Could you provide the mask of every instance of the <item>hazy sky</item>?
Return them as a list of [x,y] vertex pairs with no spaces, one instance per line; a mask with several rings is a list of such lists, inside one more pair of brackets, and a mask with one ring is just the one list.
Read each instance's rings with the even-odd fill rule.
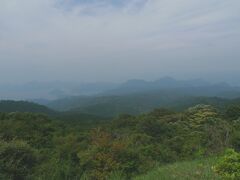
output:
[[210,79],[225,79],[234,81],[240,78],[240,0],[0,0],[0,82],[16,82],[60,80],[67,81],[120,81],[132,78],[154,79],[167,75],[181,78],[204,77],[210,76]]

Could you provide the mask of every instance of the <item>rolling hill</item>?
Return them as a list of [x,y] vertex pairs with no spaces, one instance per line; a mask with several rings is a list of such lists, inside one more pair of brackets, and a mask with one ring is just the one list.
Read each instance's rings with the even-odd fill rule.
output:
[[172,94],[168,92],[162,92],[158,93],[150,93],[130,95],[120,96],[110,96],[88,97],[81,97],[70,99],[72,98],[57,100],[48,106],[57,110],[77,112],[85,113],[105,117],[113,117],[120,114],[132,114],[134,115],[147,112],[160,107],[164,107],[179,111],[198,104],[207,104],[216,106],[220,108],[224,107],[231,103],[240,101],[239,100],[227,99],[216,97],[200,97],[188,96],[177,94]]
[[19,101],[3,100],[4,101],[0,101],[0,112],[27,112],[40,113],[44,113],[50,115],[55,114],[56,112],[45,106],[30,102],[24,101]]
[[130,80],[120,85],[116,88],[97,95],[87,96],[71,96],[64,98],[51,101],[47,104],[48,107],[59,111],[68,111],[79,112],[106,117],[112,117],[123,113],[134,114],[138,114],[150,111],[155,108],[164,107],[171,108],[175,110],[182,110],[191,106],[203,103],[218,106],[222,106],[232,99],[240,97],[240,87],[233,87],[225,83],[220,83],[214,84],[206,82],[200,79],[194,80],[176,80],[170,77],[166,77],[155,81],[134,80]]

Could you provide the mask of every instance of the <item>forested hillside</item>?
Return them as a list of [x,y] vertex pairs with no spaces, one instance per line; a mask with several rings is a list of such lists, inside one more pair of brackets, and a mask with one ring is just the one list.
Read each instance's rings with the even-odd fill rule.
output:
[[[240,113],[240,105],[235,103],[223,108],[218,108],[213,106],[200,104],[179,112],[163,108],[156,109],[148,113],[135,116],[126,114],[117,117],[107,123],[96,124],[90,128],[83,129],[80,122],[69,123],[67,120],[60,121],[41,114],[16,112],[8,113],[0,113],[0,177],[3,179],[11,179],[15,180],[28,179],[95,179],[99,180],[110,179],[129,179],[137,177],[151,176],[151,172],[156,168],[160,166],[160,171],[166,171],[165,167],[174,168],[170,164],[177,162],[187,161],[189,162],[196,159],[207,159],[213,156],[217,158],[224,152],[226,148],[233,148],[238,152],[240,149],[240,125],[239,121]],[[213,166],[216,166],[216,171],[212,169],[208,166],[203,169],[202,176],[207,177],[206,173],[210,171],[209,177],[222,176],[223,169],[217,165],[218,160],[213,162]],[[192,170],[188,176],[188,174],[182,170],[178,169],[180,173],[185,173],[186,178],[190,178]],[[193,161],[192,168],[196,165]]]
[[0,112],[25,112],[42,113],[48,114],[50,115],[55,113],[54,111],[50,109],[45,106],[34,103],[33,103],[26,101],[15,101],[7,100],[4,100],[0,101]]
[[218,97],[190,96],[175,92],[176,91],[162,91],[158,92],[150,92],[142,94],[133,94],[117,96],[109,96],[71,97],[54,101],[53,101],[47,106],[59,111],[69,111],[80,112],[105,117],[113,117],[118,115],[124,113],[135,115],[142,113],[148,112],[155,108],[162,107],[170,108],[175,110],[180,111],[195,105],[200,104],[208,104],[216,106],[222,108],[227,105],[232,103],[236,103],[240,101],[239,99],[227,99]]
[[19,101],[3,100],[5,101],[0,101],[0,112],[5,113],[19,112],[30,113],[36,113],[48,115],[51,119],[55,119],[59,121],[60,122],[64,122],[65,126],[73,126],[74,124],[82,129],[87,129],[91,127],[96,126],[97,124],[106,122],[110,119],[109,118],[98,116],[97,115],[80,112],[69,111],[63,112],[55,111],[45,106],[30,102],[26,101]]

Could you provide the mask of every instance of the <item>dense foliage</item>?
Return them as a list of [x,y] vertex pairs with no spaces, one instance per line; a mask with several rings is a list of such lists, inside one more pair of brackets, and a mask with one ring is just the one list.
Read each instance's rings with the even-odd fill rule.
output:
[[34,149],[24,142],[18,141],[13,141],[9,142],[1,141],[0,144],[0,172],[3,172],[1,178],[5,177],[6,178],[20,180],[33,173],[33,169],[36,165],[37,161],[37,156]]
[[217,165],[214,168],[217,173],[225,179],[236,180],[240,179],[240,153],[235,152],[233,149],[228,149],[226,152],[225,156],[221,158]]
[[220,176],[213,171],[212,168],[216,163],[219,160],[215,157],[211,157],[209,158],[199,159],[195,160],[179,162],[162,166],[155,168],[147,173],[143,175],[140,175],[135,178],[132,179],[136,180],[159,180],[157,179],[164,180],[223,180]]
[[24,113],[0,113],[0,178],[7,179],[83,179],[105,179],[108,177],[114,177],[115,174],[121,174],[121,177],[128,179],[144,173],[155,167],[178,161],[182,161],[196,159],[204,157],[215,156],[230,147],[235,149],[236,151],[240,150],[240,133],[239,108],[233,105],[225,109],[217,109],[209,105],[198,105],[181,112],[176,112],[166,109],[157,109],[151,112],[136,116],[130,115],[121,115],[108,123],[99,124],[95,124],[96,127],[90,129],[83,126],[81,121],[74,120],[74,122],[67,121],[66,117],[60,121],[50,118],[44,114]]

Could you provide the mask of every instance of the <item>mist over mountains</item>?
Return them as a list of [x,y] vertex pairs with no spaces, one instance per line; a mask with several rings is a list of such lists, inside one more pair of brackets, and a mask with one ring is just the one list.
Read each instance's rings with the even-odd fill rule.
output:
[[[201,79],[179,80],[169,77],[164,77],[154,81],[149,81],[138,79],[129,80],[123,83],[87,83],[53,82],[39,83],[35,82],[16,86],[5,86],[1,91],[8,95],[8,98],[14,100],[23,99],[46,106],[49,108],[59,112],[68,112],[76,114],[90,114],[99,117],[113,117],[117,115],[126,113],[134,115],[150,111],[155,108],[164,107],[170,108],[176,110],[182,110],[197,104],[208,104],[221,107],[235,100],[230,99],[240,98],[240,87],[230,85],[224,82],[220,83],[211,83]],[[4,93],[1,93],[1,99],[4,99]]]
[[162,90],[171,91],[177,92],[183,94],[191,95],[212,96],[226,97],[233,98],[238,96],[240,91],[239,87],[230,85],[224,82],[220,83],[211,83],[207,81],[201,79],[179,80],[169,77],[164,77],[154,81],[148,81],[139,79],[135,79],[129,80],[123,83],[112,83],[106,82],[86,83],[64,82],[57,81],[53,82],[34,82],[23,84],[0,84],[0,99],[25,100],[32,100],[41,104],[45,104],[52,100],[60,99],[73,96],[99,96],[120,95],[140,93]]
[[235,89],[235,88],[226,83],[212,83],[205,81],[201,79],[183,80],[177,80],[173,78],[169,77],[164,77],[154,81],[146,81],[138,79],[136,79],[130,80],[118,86],[120,87],[117,88],[109,91],[105,94],[116,94],[114,95],[125,94],[138,93],[150,91],[165,90],[171,90],[176,89],[179,91],[186,91],[190,89],[195,89],[195,90],[204,88],[213,89],[217,88],[224,89]]
[[240,97],[240,88],[231,86],[226,83],[217,83],[215,84],[204,81],[200,79],[194,80],[177,80],[169,77],[165,77],[154,81],[134,80],[130,80],[117,86],[117,87],[98,94],[85,96],[70,96],[51,101],[45,105],[58,111],[66,111],[79,112],[101,116],[112,117],[122,113],[135,114],[139,114],[144,112],[148,112],[155,108],[162,107],[166,107],[177,110],[181,110],[197,104],[210,104],[220,106],[227,104],[231,99]]
[[113,83],[83,83],[65,82],[56,81],[52,82],[32,82],[24,84],[0,84],[0,99],[4,99],[25,100],[38,100],[44,102],[55,99],[62,98],[67,96],[88,95],[96,94],[107,90],[115,88],[117,85]]

